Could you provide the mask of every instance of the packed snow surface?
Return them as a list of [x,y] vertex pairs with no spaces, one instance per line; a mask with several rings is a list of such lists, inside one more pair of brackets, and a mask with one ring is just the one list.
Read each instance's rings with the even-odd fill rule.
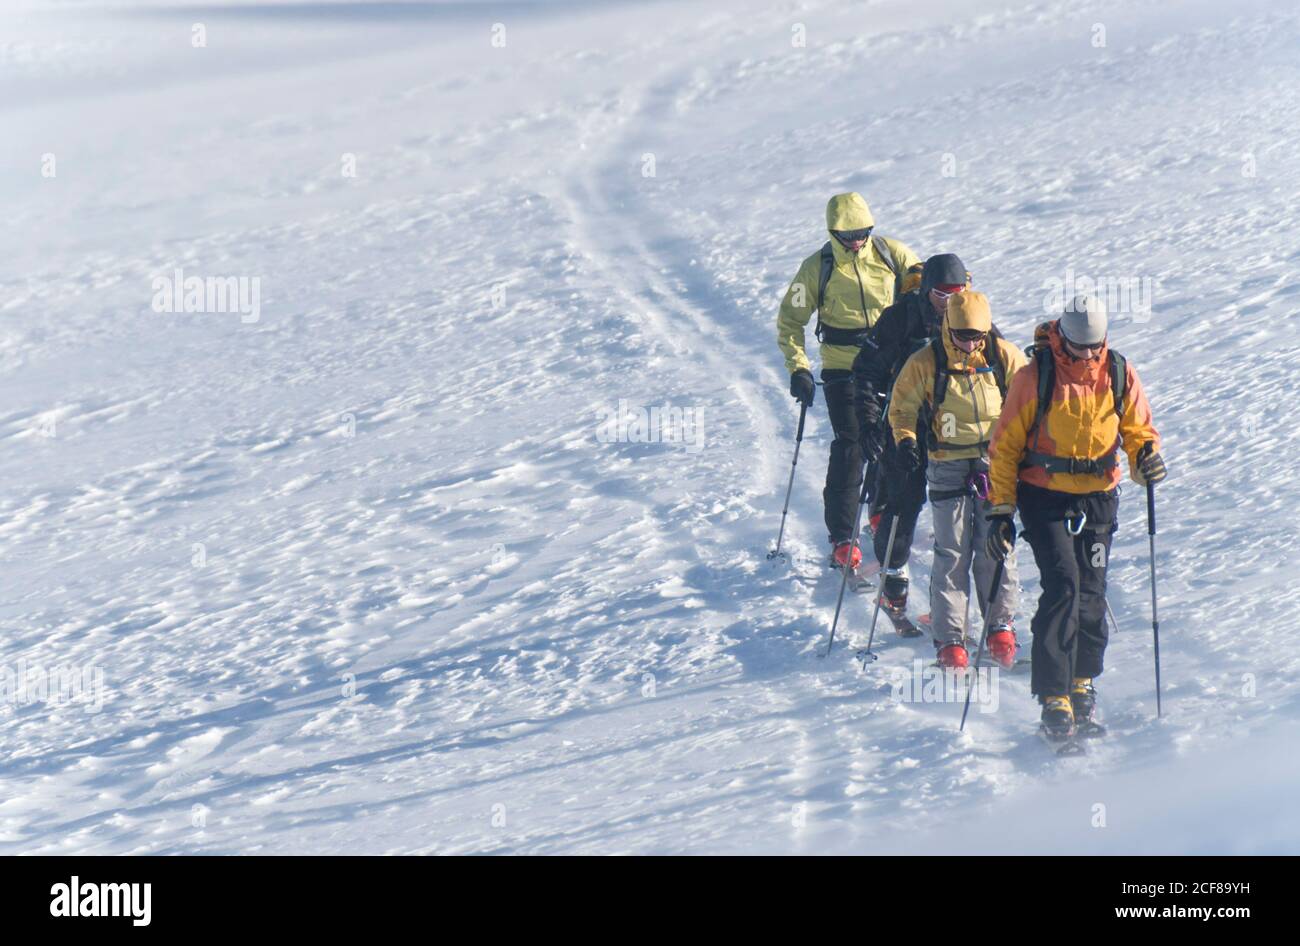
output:
[[[997,0],[589,3],[17,1],[0,12],[0,202],[6,213],[0,268],[0,690],[0,851],[51,853],[621,853],[961,851],[1296,853],[1300,675],[1295,403],[1300,259],[1300,10],[1288,0]],[[1109,594],[1119,624],[1099,686],[1111,736],[1085,759],[1055,760],[1038,739],[1027,673],[1001,675],[996,713],[975,709],[962,735],[955,703],[899,700],[898,679],[932,650],[884,631],[866,671],[852,656],[867,634],[870,595],[847,601],[842,647],[819,659],[838,587],[825,568],[820,494],[830,430],[819,398],[797,468],[785,563],[770,562],[797,418],[773,335],[777,302],[800,261],[823,243],[825,199],[861,190],[885,232],[925,254],[958,252],[1010,338],[1027,344],[1055,279],[1129,279],[1151,302],[1117,314],[1110,334],[1148,386],[1172,476],[1160,488],[1158,553],[1165,717],[1156,720],[1144,502],[1126,489]],[[176,276],[232,289],[219,311],[186,311]],[[929,514],[923,515],[913,562],[915,614],[926,609]],[[1024,554],[1024,642],[1038,576]]]

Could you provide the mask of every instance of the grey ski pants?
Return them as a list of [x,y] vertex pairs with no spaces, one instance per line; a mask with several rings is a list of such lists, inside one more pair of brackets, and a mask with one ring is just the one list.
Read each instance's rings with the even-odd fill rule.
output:
[[[972,472],[988,472],[987,460],[930,461],[927,473],[934,528],[934,550],[930,589],[931,626],[934,639],[939,644],[962,639],[965,629],[970,579],[973,570],[980,614],[984,616],[997,563],[986,553],[988,502],[970,494],[950,499],[933,499],[934,494],[963,489]],[[1011,623],[1019,603],[1019,582],[1014,550],[1007,559],[1000,588],[991,618],[991,627]],[[976,641],[982,629],[981,624],[969,632]]]

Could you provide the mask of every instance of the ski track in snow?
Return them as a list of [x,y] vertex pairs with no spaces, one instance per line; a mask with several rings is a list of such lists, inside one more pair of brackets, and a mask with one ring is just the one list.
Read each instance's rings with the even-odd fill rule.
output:
[[[1284,4],[1246,3],[1227,21],[1207,2],[1130,5],[1097,1],[1013,4],[830,4],[540,8],[513,19],[501,63],[484,57],[489,20],[425,9],[398,23],[304,8],[297,45],[281,50],[284,23],[255,12],[211,16],[213,41],[237,47],[217,65],[196,67],[158,37],[185,16],[154,12],[76,31],[44,14],[23,15],[0,83],[47,98],[9,116],[28,153],[58,152],[60,177],[33,188],[29,167],[4,158],[3,191],[20,234],[0,273],[4,549],[3,665],[100,667],[107,690],[102,710],[40,702],[0,704],[0,850],[12,852],[643,852],[890,850],[959,832],[1003,803],[1090,778],[1105,793],[1297,716],[1295,533],[1280,392],[1293,359],[1295,158],[1300,18]],[[895,701],[890,675],[932,655],[928,641],[901,642],[882,617],[875,663],[864,672],[851,655],[866,637],[871,595],[849,596],[836,650],[819,660],[838,585],[824,568],[820,494],[830,430],[821,398],[810,413],[786,538],[793,564],[770,564],[797,418],[772,336],[776,304],[798,262],[820,245],[826,196],[861,189],[887,232],[921,253],[960,252],[1009,335],[1024,344],[1042,315],[1043,280],[1065,272],[1150,275],[1159,285],[1150,322],[1119,319],[1112,336],[1148,385],[1173,476],[1161,492],[1160,570],[1166,719],[1154,720],[1142,498],[1126,489],[1110,595],[1120,624],[1100,686],[1112,737],[1083,760],[1051,760],[1037,737],[1027,671],[1002,677],[999,709],[955,730],[961,707]],[[263,274],[262,319],[149,312],[150,278],[179,266],[201,274]],[[703,410],[704,447],[598,441],[597,424],[619,401]],[[120,55],[135,40],[157,43],[159,67],[203,70],[174,86]],[[928,512],[913,554],[913,613],[927,610]],[[1038,575],[1023,549],[1020,636],[1026,646]],[[157,120],[129,140],[102,130],[142,107]],[[1010,848],[1037,844],[1042,823],[1001,835]],[[358,153],[358,180],[337,176],[342,152]],[[794,20],[808,25],[808,48],[790,48]],[[1097,21],[1108,25],[1107,49],[1088,44]],[[1179,849],[1179,837],[1154,836],[1151,849]]]

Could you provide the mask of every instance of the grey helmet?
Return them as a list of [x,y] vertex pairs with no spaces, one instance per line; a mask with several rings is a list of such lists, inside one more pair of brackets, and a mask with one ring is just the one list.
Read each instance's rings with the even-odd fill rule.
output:
[[1081,295],[1076,297],[1065,306],[1059,322],[1060,331],[1066,340],[1081,346],[1095,346],[1107,339],[1108,319],[1104,304],[1096,296]]

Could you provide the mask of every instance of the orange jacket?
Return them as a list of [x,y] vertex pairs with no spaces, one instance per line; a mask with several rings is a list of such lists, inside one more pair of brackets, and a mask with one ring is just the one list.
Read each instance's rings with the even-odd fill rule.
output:
[[1055,363],[1055,385],[1049,410],[1031,444],[1030,430],[1038,411],[1038,370],[1033,360],[1014,376],[990,446],[991,499],[994,505],[1015,504],[1019,481],[1061,492],[1080,494],[1110,490],[1119,484],[1122,476],[1118,464],[1105,474],[1065,473],[1050,474],[1040,466],[1020,467],[1028,450],[1051,455],[1094,459],[1109,455],[1119,440],[1128,458],[1135,482],[1143,483],[1136,472],[1136,455],[1145,443],[1152,442],[1154,452],[1160,449],[1159,435],[1153,425],[1150,406],[1132,363],[1127,365],[1124,418],[1117,418],[1108,370],[1109,349],[1104,347],[1099,358],[1089,361],[1074,359],[1065,353],[1056,321],[1040,325],[1035,333],[1036,345],[1049,344]]

